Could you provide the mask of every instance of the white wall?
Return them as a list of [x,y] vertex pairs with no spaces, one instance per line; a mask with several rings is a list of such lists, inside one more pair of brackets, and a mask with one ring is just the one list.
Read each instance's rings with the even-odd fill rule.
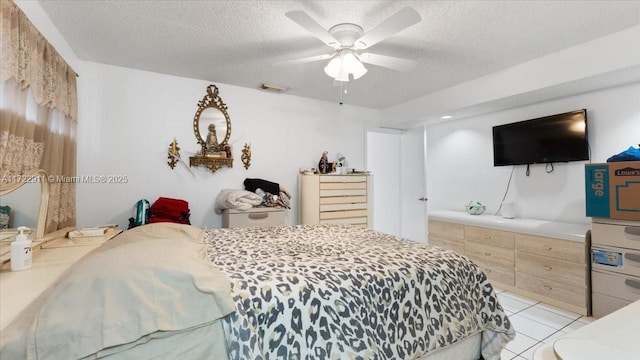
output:
[[[589,138],[592,152],[591,162],[605,162],[608,157],[640,143],[640,82],[629,85],[592,92],[462,120],[446,122],[427,126],[427,175],[429,211],[445,209],[464,210],[464,204],[473,199],[487,205],[487,213],[493,214],[497,211],[505,191],[512,167],[493,167],[492,126],[584,108],[587,108]],[[525,174],[526,166],[516,166],[507,200],[515,200],[521,217],[581,223],[588,223],[590,218],[585,217],[584,184],[584,162],[554,164],[555,170],[549,174],[545,172],[545,165],[532,165],[529,178]]]
[[[77,226],[87,226],[108,223],[116,223],[125,228],[137,200],[145,198],[152,202],[161,196],[185,199],[190,203],[192,224],[203,227],[221,227],[221,216],[214,213],[214,201],[219,191],[227,188],[242,189],[244,178],[260,178],[278,183],[293,195],[293,208],[286,219],[289,224],[296,224],[298,195],[297,175],[301,167],[316,167],[322,151],[327,150],[331,161],[339,151],[347,157],[350,167],[364,169],[366,127],[376,125],[379,120],[379,111],[375,110],[308,99],[221,84],[217,84],[222,100],[227,104],[232,126],[230,142],[235,160],[233,168],[225,168],[214,173],[204,169],[193,169],[193,175],[181,164],[173,170],[167,164],[167,149],[174,136],[178,141],[183,159],[188,163],[188,157],[199,149],[191,126],[198,102],[205,94],[209,82],[87,62],[83,62],[80,70],[79,87],[83,90],[79,95],[78,154],[78,175],[127,175],[128,182],[124,184],[79,184],[77,190]],[[251,168],[245,170],[240,159],[242,145],[250,142],[252,149]]]

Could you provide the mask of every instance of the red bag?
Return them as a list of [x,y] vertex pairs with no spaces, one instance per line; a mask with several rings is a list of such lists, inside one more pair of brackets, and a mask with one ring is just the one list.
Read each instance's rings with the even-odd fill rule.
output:
[[151,205],[148,223],[165,222],[170,222],[186,224],[190,224],[189,218],[190,216],[190,212],[188,202],[180,199],[176,199],[160,197]]

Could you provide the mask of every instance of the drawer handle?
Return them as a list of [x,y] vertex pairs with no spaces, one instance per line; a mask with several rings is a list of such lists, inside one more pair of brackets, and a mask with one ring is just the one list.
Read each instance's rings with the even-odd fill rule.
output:
[[640,254],[626,253],[625,252],[624,258],[630,261],[637,262],[639,262],[640,264]]
[[552,267],[546,266],[544,266],[544,269],[548,271],[551,271],[552,269]]
[[490,256],[493,255],[489,252],[488,252],[483,253],[487,256]]
[[[624,230],[625,233],[632,235],[640,236],[640,227],[626,226]],[[640,240],[640,238],[638,239],[635,240]]]
[[554,248],[551,247],[545,247],[545,250],[550,251]]
[[250,213],[248,217],[250,218],[248,219],[263,219],[268,217],[268,212],[262,212],[258,213]]
[[640,289],[640,281],[633,280],[629,279],[625,279],[625,285],[636,289]]
[[548,291],[552,291],[553,289],[552,287],[548,286],[543,286],[544,289]]

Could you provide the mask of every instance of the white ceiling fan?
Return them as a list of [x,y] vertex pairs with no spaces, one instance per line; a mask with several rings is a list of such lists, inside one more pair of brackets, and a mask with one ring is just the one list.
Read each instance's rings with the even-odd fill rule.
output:
[[370,64],[405,72],[416,66],[416,61],[407,59],[365,52],[359,52],[370,47],[421,21],[419,13],[413,8],[405,7],[366,33],[360,26],[350,23],[343,23],[335,25],[327,31],[303,11],[289,11],[285,15],[334,50],[331,54],[325,54],[283,62],[279,64],[298,64],[331,59],[324,69],[325,73],[336,80],[345,82],[351,79],[358,79],[368,71],[362,63]]

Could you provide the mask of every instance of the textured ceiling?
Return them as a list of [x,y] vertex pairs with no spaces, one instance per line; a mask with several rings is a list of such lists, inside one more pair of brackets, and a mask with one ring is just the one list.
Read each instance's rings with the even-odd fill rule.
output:
[[340,91],[323,72],[326,61],[277,67],[277,62],[332,52],[329,48],[284,15],[289,10],[303,10],[326,29],[338,23],[351,22],[362,26],[366,32],[405,6],[411,6],[421,14],[421,22],[370,48],[368,52],[417,60],[418,64],[411,72],[403,73],[367,64],[369,72],[360,79],[348,83],[344,103],[382,109],[548,54],[635,26],[640,24],[640,1],[146,1],[40,0],[39,3],[80,59],[102,63],[258,89],[261,83],[288,88],[287,94],[338,102]]

